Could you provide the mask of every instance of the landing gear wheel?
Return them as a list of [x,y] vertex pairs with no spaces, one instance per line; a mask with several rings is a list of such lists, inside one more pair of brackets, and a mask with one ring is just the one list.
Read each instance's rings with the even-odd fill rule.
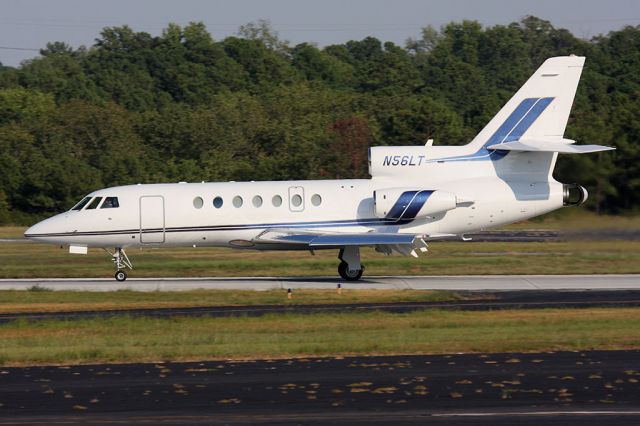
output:
[[339,264],[338,269],[339,274],[344,280],[349,281],[356,281],[360,279],[364,271],[364,267],[358,270],[350,270],[347,263],[343,261]]
[[125,252],[124,249],[116,247],[112,253],[108,249],[104,248],[105,251],[111,255],[114,264],[116,269],[115,278],[118,282],[122,282],[126,280],[127,276],[123,269],[126,268],[133,269],[132,264]]

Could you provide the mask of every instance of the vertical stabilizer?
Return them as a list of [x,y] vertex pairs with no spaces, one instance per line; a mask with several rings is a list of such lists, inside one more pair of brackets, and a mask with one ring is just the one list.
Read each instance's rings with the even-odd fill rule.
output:
[[470,148],[479,149],[485,148],[490,145],[516,141],[522,139],[562,140],[584,63],[586,58],[575,56],[548,58],[519,90],[468,145]]

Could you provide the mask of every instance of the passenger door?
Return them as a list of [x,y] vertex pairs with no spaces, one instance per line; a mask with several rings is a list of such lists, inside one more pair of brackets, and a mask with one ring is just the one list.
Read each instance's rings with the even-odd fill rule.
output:
[[140,199],[140,241],[144,244],[156,244],[165,242],[165,221],[164,198],[161,196],[142,196]]

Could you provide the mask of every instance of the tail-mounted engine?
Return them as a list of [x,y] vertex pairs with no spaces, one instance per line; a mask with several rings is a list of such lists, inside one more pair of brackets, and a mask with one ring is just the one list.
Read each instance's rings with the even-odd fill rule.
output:
[[584,203],[588,198],[588,194],[587,190],[583,187],[579,185],[575,184],[563,184],[563,206],[571,206],[580,205]]
[[374,207],[376,217],[397,220],[412,220],[418,218],[423,218],[448,211],[456,208],[457,202],[456,195],[449,192],[438,190],[424,190],[404,188],[389,188],[389,189],[374,190]]

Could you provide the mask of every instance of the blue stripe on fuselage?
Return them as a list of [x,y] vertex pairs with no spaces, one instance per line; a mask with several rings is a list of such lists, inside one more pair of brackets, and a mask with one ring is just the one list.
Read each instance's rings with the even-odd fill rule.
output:
[[76,237],[85,236],[97,236],[144,233],[163,232],[171,233],[180,232],[200,232],[223,231],[249,230],[254,229],[258,230],[292,228],[323,228],[363,226],[368,227],[396,225],[403,225],[411,222],[413,219],[366,218],[365,218],[358,219],[329,220],[321,221],[267,223],[249,224],[219,225],[155,228],[143,229],[142,231],[138,228],[129,229],[77,232],[79,231],[70,232],[34,234],[28,234],[26,238],[64,236]]

